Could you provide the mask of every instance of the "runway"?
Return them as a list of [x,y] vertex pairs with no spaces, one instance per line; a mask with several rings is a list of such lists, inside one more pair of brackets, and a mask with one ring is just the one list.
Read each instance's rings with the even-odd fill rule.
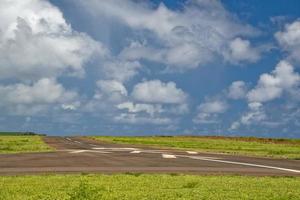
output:
[[44,141],[57,150],[52,152],[38,153],[0,154],[0,175],[7,175],[53,173],[124,173],[128,172],[133,173],[173,173],[196,174],[227,174],[265,176],[300,176],[300,160],[272,159],[210,153],[204,153],[193,151],[183,151],[170,149],[148,148],[143,146],[133,145],[123,145],[106,143],[79,137],[44,137]]

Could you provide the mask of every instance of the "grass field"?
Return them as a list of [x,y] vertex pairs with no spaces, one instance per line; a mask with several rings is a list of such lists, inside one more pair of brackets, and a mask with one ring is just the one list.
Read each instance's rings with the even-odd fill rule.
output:
[[248,199],[255,200],[257,199],[262,200],[300,200],[300,178],[284,177],[258,177],[236,176],[203,176],[181,175],[159,175],[121,174],[119,175],[56,175],[34,176],[22,176],[10,177],[8,176],[0,177],[0,200],[7,200],[78,200],[174,200],[225,200],[223,199],[238,200]]
[[273,139],[251,138],[237,138],[215,137],[196,137],[188,136],[160,137],[121,137],[99,136],[94,136],[93,139],[110,142],[116,143],[127,144],[135,144],[151,146],[158,147],[163,147],[183,149],[203,151],[204,152],[216,152],[234,154],[268,157],[279,158],[300,159],[300,139]]
[[21,135],[19,132],[0,132],[0,136],[14,136]]
[[0,136],[0,153],[11,153],[30,152],[38,152],[51,151],[52,149],[47,145],[43,142],[40,136],[18,136],[14,135],[12,136],[8,136],[4,134]]
[[38,135],[43,136],[46,134],[39,134],[32,132],[0,132],[0,136],[18,136],[22,135],[26,136],[27,134],[27,136],[32,135]]

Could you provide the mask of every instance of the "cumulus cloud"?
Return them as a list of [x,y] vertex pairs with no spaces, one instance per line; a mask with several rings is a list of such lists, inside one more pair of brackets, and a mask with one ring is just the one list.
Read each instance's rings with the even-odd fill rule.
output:
[[197,109],[198,113],[197,115],[193,120],[194,123],[202,124],[213,123],[217,123],[218,121],[218,116],[223,113],[228,109],[228,105],[225,101],[219,100],[207,99],[204,103],[200,104]]
[[19,84],[12,85],[6,86],[0,86],[1,95],[3,99],[13,104],[17,104],[19,103],[24,104],[47,103],[51,103],[67,101],[72,99],[76,97],[76,93],[72,92],[67,92],[60,83],[59,84],[53,79],[44,78],[31,85]]
[[247,94],[247,97],[250,102],[266,102],[278,98],[282,95],[284,91],[288,91],[287,92],[291,90],[300,84],[300,75],[296,72],[294,70],[293,66],[289,63],[288,62],[283,60],[284,61],[279,62],[276,67],[274,71],[273,71],[269,74],[263,74],[261,75],[259,80],[257,86],[253,89]]
[[154,116],[154,114],[159,113],[161,113],[163,110],[161,105],[143,104],[135,104],[132,102],[125,102],[118,105],[117,106],[118,109],[125,109],[130,113],[146,112],[147,113],[151,116]]
[[175,83],[173,82],[169,82],[165,83],[160,81],[161,80],[152,80],[150,81],[146,81],[139,83],[135,85],[132,92],[132,96],[135,100],[143,102],[154,103],[180,104],[183,103],[187,100],[187,95],[181,89],[177,88]]
[[253,102],[248,104],[249,111],[244,114],[239,121],[237,121],[233,122],[230,128],[230,130],[235,130],[239,128],[240,128],[241,125],[250,125],[263,123],[263,121],[267,119],[267,117],[263,107],[262,103],[257,102]]
[[[288,103],[292,98],[292,101],[296,100],[297,101],[299,100],[299,96],[300,74],[295,71],[294,67],[291,63],[295,61],[299,63],[300,47],[300,23],[299,19],[291,23],[285,25],[283,30],[275,33],[275,37],[280,45],[284,51],[288,52],[288,55],[286,59],[279,62],[273,71],[269,73],[265,73],[261,75],[256,86],[251,90],[247,93],[246,97],[248,101],[248,111],[242,115],[241,119],[232,123],[230,130],[238,129],[241,125],[262,124],[268,125],[273,124],[277,124],[279,123],[267,122],[268,117],[266,114],[264,106],[266,103],[286,96]],[[238,85],[233,83],[230,88],[229,97],[234,95],[234,90],[238,90]],[[244,90],[242,90],[243,96],[244,94]]]
[[96,18],[103,18],[110,19],[110,24],[105,28],[112,28],[115,24],[124,26],[130,29],[127,38],[129,45],[121,48],[120,58],[127,60],[139,60],[144,59],[165,64],[169,69],[180,70],[195,68],[223,57],[227,61],[234,63],[245,61],[253,62],[259,59],[260,52],[253,48],[249,41],[240,38],[256,36],[259,32],[251,26],[242,24],[238,19],[227,11],[219,1],[202,0],[200,1],[193,0],[185,2],[182,10],[172,10],[168,8],[162,3],[155,7],[151,3],[139,1],[125,0],[100,1],[94,0],[88,1],[80,0],[80,5],[87,10]]
[[275,37],[279,43],[282,48],[286,51],[290,53],[290,58],[299,62],[300,62],[300,18],[292,23],[288,24],[285,25],[284,30],[275,33]]
[[228,93],[228,97],[232,99],[241,99],[245,98],[246,94],[247,94],[247,90],[248,90],[245,82],[241,81],[236,81],[234,82],[230,85]]
[[[187,95],[181,90],[177,88],[174,82],[164,83],[158,80],[150,81],[146,81],[136,84],[133,88],[131,95],[129,96],[126,88],[123,83],[116,80],[99,80],[97,83],[97,88],[92,99],[87,101],[83,107],[83,111],[95,113],[97,111],[102,113],[102,115],[106,115],[110,120],[125,124],[135,124],[139,125],[144,124],[154,124],[159,125],[175,123],[175,119],[189,112],[189,107],[186,101]],[[172,117],[174,120],[170,120]]]
[[78,99],[77,101],[78,96],[76,92],[72,91],[67,91],[61,84],[57,83],[55,79],[43,78],[34,83],[29,85],[25,84],[21,84],[7,85],[8,86],[2,85],[0,87],[0,93],[1,95],[0,106],[14,110],[14,108],[22,108],[26,114],[26,108],[33,110],[35,109],[40,110],[39,108],[45,108],[49,105],[53,104],[57,104],[61,105],[63,109],[70,109],[74,110],[79,104]]
[[252,48],[249,40],[245,40],[238,37],[239,38],[236,38],[229,43],[229,51],[227,55],[226,54],[227,52],[225,51],[225,55],[227,58],[229,60],[234,63],[240,63],[238,62],[243,61],[256,62],[260,57],[260,51],[262,51],[258,48]]
[[266,116],[263,110],[263,108],[262,104],[257,102],[252,102],[254,103],[249,103],[248,106],[250,110],[246,115],[242,116],[241,121],[241,123],[246,124],[250,124],[254,122],[260,122],[265,119],[266,119]]
[[74,31],[69,24],[67,24],[60,10],[47,1],[23,0],[25,1],[11,0],[5,0],[1,2],[0,13],[1,22],[0,23],[0,79],[12,78],[17,79],[38,79],[44,77],[55,77],[66,71],[71,75],[83,76],[84,72],[83,66],[96,52],[100,55],[106,53],[105,48],[85,34]]
[[136,114],[130,113],[122,113],[119,115],[114,117],[114,119],[117,123],[118,122],[129,124],[149,124],[160,125],[164,125],[173,123],[173,120],[169,118],[165,117],[154,117],[144,116],[140,116]]
[[209,101],[211,100],[207,100],[207,102],[203,103],[198,106],[198,110],[201,112],[208,113],[222,113],[226,111],[228,106],[227,105],[224,101],[215,100]]
[[248,103],[248,111],[241,116],[240,120],[236,121],[231,125],[230,130],[234,130],[239,128],[242,125],[262,124],[269,125],[273,122],[267,122],[268,117],[265,111],[264,104],[273,100],[281,98],[285,94],[293,98],[296,98],[295,93],[299,92],[300,79],[300,75],[295,71],[293,66],[286,60],[281,60],[276,66],[274,70],[270,73],[265,73],[261,75],[257,84],[253,89],[248,92],[246,96]]
[[107,107],[113,106],[115,103],[119,103],[127,99],[128,93],[126,87],[120,82],[116,80],[98,80],[96,83],[97,87],[93,98],[89,101],[90,106],[93,105],[93,108],[89,110],[91,111],[95,111],[96,107],[101,107],[101,111],[103,108],[107,110]]
[[111,58],[103,63],[103,68],[102,66],[101,70],[106,78],[110,79],[114,79],[119,81],[121,82],[125,82],[129,80],[137,74],[139,69],[142,67],[140,63],[137,61],[130,61],[122,60],[115,58]]
[[158,80],[151,80],[142,82],[135,85],[131,94],[126,100],[120,103],[115,106],[118,110],[116,115],[113,119],[117,122],[132,124],[157,124],[155,125],[171,124],[175,123],[177,117],[185,114],[189,112],[189,108],[186,102],[187,96],[181,89],[177,88],[175,82],[169,82],[165,83]]
[[120,95],[127,96],[127,91],[125,87],[122,83],[115,80],[99,80],[98,82],[97,80],[97,85],[101,90],[103,92],[108,94],[111,93],[120,93]]

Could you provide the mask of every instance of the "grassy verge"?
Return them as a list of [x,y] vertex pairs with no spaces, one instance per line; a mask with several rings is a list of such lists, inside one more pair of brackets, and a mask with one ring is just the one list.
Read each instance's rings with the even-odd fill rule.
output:
[[22,135],[26,136],[27,134],[27,136],[32,135],[38,135],[43,136],[46,134],[40,134],[32,132],[0,132],[0,136],[18,136]]
[[214,137],[190,137],[186,136],[162,137],[118,137],[100,136],[90,137],[96,140],[98,140],[109,142],[125,144],[134,144],[151,146],[160,147],[165,147],[181,149],[195,150],[209,152],[216,152],[234,154],[268,157],[279,158],[300,159],[300,140],[276,139],[243,138],[236,138]]
[[31,152],[38,152],[51,151],[52,149],[47,145],[43,142],[40,136],[0,136],[0,153],[12,153]]
[[0,177],[0,199],[6,200],[33,200],[37,199],[42,200],[50,199],[69,200],[147,200],[211,200],[209,199],[220,200],[226,199],[235,200],[249,199],[272,200],[283,199],[296,200],[300,200],[300,178],[284,177],[255,177],[233,176],[203,176],[181,175],[155,175],[121,174],[119,175],[56,175],[32,176]]

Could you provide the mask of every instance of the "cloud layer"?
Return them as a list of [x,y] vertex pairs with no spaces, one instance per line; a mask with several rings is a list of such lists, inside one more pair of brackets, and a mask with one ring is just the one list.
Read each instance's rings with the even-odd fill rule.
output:
[[[45,0],[2,0],[0,8],[0,108],[0,120],[14,128],[14,122],[25,123],[27,127],[49,127],[42,130],[49,130],[51,126],[64,131],[90,130],[113,133],[119,132],[152,133],[168,132],[173,133],[209,133],[222,132],[230,134],[234,133],[279,130],[293,133],[299,128],[300,78],[299,68],[300,60],[300,17],[290,20],[283,18],[282,27],[272,27],[273,32],[258,22],[254,23],[231,10],[227,10],[228,6],[225,1],[211,0],[193,0],[183,1],[174,8],[162,2],[126,0],[112,0],[108,1],[88,0],[69,1],[64,3],[73,9],[65,9],[60,2]],[[55,2],[62,7],[55,6]]]
[[[168,8],[162,3],[155,7],[150,3],[142,2],[136,2],[128,0],[123,0],[101,1],[92,0],[88,1],[80,1],[81,5],[87,9],[92,15],[98,18],[111,18],[109,27],[115,24],[121,24],[129,28],[133,34],[128,43],[120,52],[120,56],[122,59],[134,61],[145,59],[153,62],[162,63],[172,70],[185,70],[199,67],[220,58],[232,63],[247,62],[254,62],[258,60],[260,56],[261,50],[252,46],[249,40],[242,39],[242,37],[256,36],[259,31],[249,25],[241,23],[238,19],[225,10],[221,3],[217,1],[187,1],[182,10],[172,10]],[[133,36],[137,33],[138,37]]]
[[104,54],[105,51],[98,42],[91,39],[88,35],[74,31],[69,24],[67,24],[60,10],[46,1],[24,0],[25,1],[9,0],[5,0],[1,2],[0,15],[1,20],[0,25],[0,79],[5,79],[9,78],[23,80],[30,80],[45,77],[54,77],[61,75],[65,72],[71,75],[75,75],[80,76],[84,75],[84,65],[94,53]]

